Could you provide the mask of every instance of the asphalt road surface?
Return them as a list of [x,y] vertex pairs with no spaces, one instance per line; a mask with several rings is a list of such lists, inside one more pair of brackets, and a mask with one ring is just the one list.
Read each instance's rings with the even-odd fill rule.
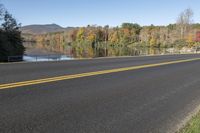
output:
[[[200,60],[185,62],[146,68],[112,73],[72,79],[25,86],[21,86],[14,88],[0,89],[0,133],[168,133],[175,132],[189,115],[200,105]],[[200,58],[200,55],[169,55],[167,56],[137,57],[100,59],[88,60],[67,61],[55,62],[22,63],[6,64],[0,64],[0,85],[5,84],[47,78],[72,74],[76,74],[128,67],[167,62],[172,61]]]

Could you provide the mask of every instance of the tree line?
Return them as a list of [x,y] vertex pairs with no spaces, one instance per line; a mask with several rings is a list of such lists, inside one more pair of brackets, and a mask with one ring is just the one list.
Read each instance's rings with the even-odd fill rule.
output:
[[135,23],[124,23],[118,27],[109,27],[108,25],[103,27],[94,25],[85,27],[76,28],[63,32],[51,33],[39,35],[25,35],[26,41],[36,41],[38,45],[37,46],[41,48],[45,48],[49,50],[60,52],[67,54],[71,54],[77,57],[92,57],[99,56],[122,55],[120,54],[126,55],[126,53],[120,53],[125,49],[130,50],[134,47],[141,47],[164,48],[171,48],[194,47],[199,46],[199,42],[197,42],[195,38],[196,36],[196,32],[200,30],[200,24],[193,24],[192,19],[193,15],[193,11],[191,9],[187,9],[181,13],[178,18],[176,24],[171,24],[167,26],[156,26],[152,25],[148,26],[141,26]]
[[0,62],[4,61],[4,62],[8,61],[10,56],[19,56],[14,59],[19,61],[23,59],[22,57],[24,53],[25,49],[23,45],[23,38],[22,40],[20,29],[19,31],[20,26],[17,22],[7,10],[0,4]]

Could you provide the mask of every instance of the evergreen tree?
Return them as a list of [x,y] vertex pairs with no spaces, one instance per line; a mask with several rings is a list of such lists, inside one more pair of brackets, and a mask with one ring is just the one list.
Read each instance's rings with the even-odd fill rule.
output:
[[[11,56],[20,56],[16,58],[15,57],[16,61],[22,60],[23,59],[22,55],[23,56],[25,49],[23,45],[23,38],[21,37],[21,33],[19,29],[20,27],[20,23],[19,25],[16,21],[8,11],[3,12],[5,13],[1,12],[1,14],[0,14],[2,19],[0,21],[1,21],[0,36],[0,61],[8,61],[8,57]],[[2,7],[0,11],[3,11]],[[15,61],[14,59],[13,61]]]

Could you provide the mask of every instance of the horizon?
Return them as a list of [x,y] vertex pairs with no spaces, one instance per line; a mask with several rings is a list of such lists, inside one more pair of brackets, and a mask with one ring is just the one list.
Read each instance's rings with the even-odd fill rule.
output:
[[[66,1],[62,0],[57,1],[55,0],[49,0],[47,5],[46,1],[38,1],[40,0],[31,1],[21,0],[20,2],[16,0],[0,0],[0,1],[11,14],[16,18],[18,22],[22,23],[22,26],[33,25],[56,24],[62,27],[84,27],[88,25],[94,25],[103,26],[108,25],[112,27],[120,26],[123,23],[137,23],[143,26],[148,26],[152,24],[158,26],[164,26],[175,23],[178,16],[181,12],[187,8],[191,8],[194,13],[194,23],[200,23],[200,11],[199,7],[198,0],[175,0],[177,1],[170,0],[166,1],[152,0],[153,1],[137,0],[133,1],[129,0],[120,0],[116,1],[112,0],[105,1],[105,0],[100,1],[90,0],[70,0]],[[160,13],[162,15],[156,15]]]

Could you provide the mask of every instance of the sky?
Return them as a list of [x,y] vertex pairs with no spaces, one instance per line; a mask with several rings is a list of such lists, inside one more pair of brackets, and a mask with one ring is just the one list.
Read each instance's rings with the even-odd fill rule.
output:
[[175,23],[178,16],[181,12],[188,8],[192,9],[194,13],[193,21],[200,24],[200,4],[199,0],[0,0],[0,1],[7,9],[22,25],[39,24],[51,24],[53,23],[58,24],[64,27],[73,26],[77,27],[82,26],[92,25],[94,24],[104,26],[104,25],[117,26],[121,25],[124,22],[137,23],[141,25],[148,25],[152,24],[157,25],[167,25],[171,23]]

